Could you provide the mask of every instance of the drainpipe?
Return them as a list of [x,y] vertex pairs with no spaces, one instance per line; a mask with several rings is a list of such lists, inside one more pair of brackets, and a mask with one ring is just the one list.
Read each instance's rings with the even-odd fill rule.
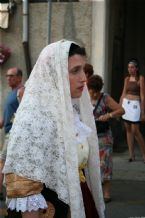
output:
[[26,64],[27,76],[29,77],[32,67],[31,66],[31,62],[29,48],[28,33],[28,0],[23,0],[23,31],[22,40],[24,51],[25,62]]
[[51,42],[51,22],[52,8],[52,0],[48,0],[48,44],[52,43]]

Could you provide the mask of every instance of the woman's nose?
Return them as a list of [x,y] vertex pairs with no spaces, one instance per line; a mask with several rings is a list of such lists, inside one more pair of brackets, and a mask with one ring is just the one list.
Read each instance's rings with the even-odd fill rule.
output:
[[81,81],[86,82],[87,80],[85,72],[82,70],[81,77]]

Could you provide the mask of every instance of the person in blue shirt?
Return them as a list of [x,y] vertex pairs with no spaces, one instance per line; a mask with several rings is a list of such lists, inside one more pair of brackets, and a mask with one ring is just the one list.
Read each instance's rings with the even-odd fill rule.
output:
[[5,102],[3,117],[0,121],[0,128],[4,128],[5,137],[3,146],[1,151],[0,152],[0,200],[3,200],[2,188],[3,178],[2,170],[5,162],[7,150],[7,146],[9,137],[9,133],[11,129],[13,122],[14,117],[18,107],[21,99],[23,95],[24,90],[24,86],[22,84],[22,71],[16,67],[14,67],[7,70],[6,76],[7,82],[11,90],[8,95]]

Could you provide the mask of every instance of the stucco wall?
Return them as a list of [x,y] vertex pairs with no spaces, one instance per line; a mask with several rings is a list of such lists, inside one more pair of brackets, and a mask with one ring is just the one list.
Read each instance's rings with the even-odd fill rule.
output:
[[[84,45],[87,49],[88,56],[90,56],[91,33],[91,3],[86,2],[85,4],[81,2],[77,2],[75,3],[54,3],[52,4],[51,29],[51,42],[53,42],[61,39],[64,38],[75,40],[79,42]],[[42,3],[44,4],[30,4],[30,39],[32,62],[34,64],[38,56],[38,55],[42,48],[48,44],[48,7],[47,3]]]
[[[91,39],[91,23],[92,21],[91,16],[92,10],[92,6],[91,2],[59,3],[52,3],[52,15],[51,19],[52,23],[51,30],[51,42],[59,40],[63,38],[71,39],[77,41],[86,47],[87,51],[88,57],[90,57]],[[22,5],[21,1],[17,1],[17,9],[16,14],[10,17],[9,29],[4,30],[0,29],[0,44],[3,44],[11,48],[12,54],[8,61],[0,68],[0,116],[2,116],[4,101],[9,89],[7,85],[5,77],[5,73],[7,69],[13,66],[17,66],[23,70],[24,74],[24,82],[27,78],[26,69],[23,49],[22,40]],[[40,52],[44,46],[48,44],[48,3],[31,3],[29,6],[29,24],[30,54],[32,65],[34,65]],[[0,129],[0,147],[2,143],[2,132]]]

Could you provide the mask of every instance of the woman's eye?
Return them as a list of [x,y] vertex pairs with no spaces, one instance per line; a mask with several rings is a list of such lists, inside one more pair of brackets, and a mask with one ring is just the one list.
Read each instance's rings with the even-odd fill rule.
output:
[[72,71],[72,74],[78,74],[80,72],[80,68],[78,66],[76,69],[75,67]]
[[75,74],[79,73],[79,70],[77,69],[72,72]]

